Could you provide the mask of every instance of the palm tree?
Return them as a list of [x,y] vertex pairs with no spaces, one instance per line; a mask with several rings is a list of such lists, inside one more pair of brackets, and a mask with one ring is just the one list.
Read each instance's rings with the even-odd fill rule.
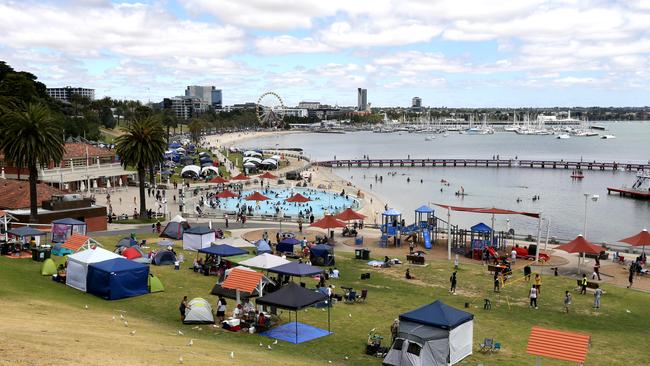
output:
[[38,167],[44,168],[52,161],[58,164],[62,159],[64,152],[63,132],[59,123],[55,120],[47,107],[41,104],[29,104],[7,109],[0,119],[0,150],[4,152],[5,158],[13,163],[18,169],[27,168],[29,172],[30,210],[30,222],[36,223],[38,202],[37,191]]
[[190,136],[192,141],[198,144],[200,140],[201,134],[204,127],[204,123],[199,119],[195,118],[188,124],[188,128],[190,133]]
[[123,166],[133,166],[137,168],[139,182],[140,204],[140,218],[146,218],[145,185],[145,168],[155,166],[161,162],[167,145],[164,128],[159,119],[151,116],[139,120],[135,120],[121,129],[125,133],[116,138],[116,151],[121,160]]

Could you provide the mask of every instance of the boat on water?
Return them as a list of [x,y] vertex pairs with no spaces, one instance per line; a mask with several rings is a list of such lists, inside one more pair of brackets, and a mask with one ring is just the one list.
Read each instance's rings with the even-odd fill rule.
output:
[[559,139],[569,139],[570,137],[570,135],[565,133],[563,133],[559,135],[558,134],[556,138]]
[[602,136],[601,135],[601,139],[616,139],[616,136],[615,135],[607,134]]
[[573,170],[571,177],[573,179],[583,179],[584,177],[584,175],[581,169],[575,169],[577,170]]
[[605,130],[606,130],[605,126],[599,125],[591,125],[591,129],[600,130],[604,131]]
[[434,135],[429,135],[425,137],[425,141],[431,141],[435,140],[436,136]]

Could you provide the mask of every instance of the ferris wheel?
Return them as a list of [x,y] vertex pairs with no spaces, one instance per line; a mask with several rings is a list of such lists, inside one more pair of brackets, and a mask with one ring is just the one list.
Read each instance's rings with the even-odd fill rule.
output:
[[268,127],[276,126],[281,122],[284,116],[285,108],[281,97],[275,92],[270,91],[262,94],[258,99],[256,109],[257,117],[260,124],[264,126],[270,126]]

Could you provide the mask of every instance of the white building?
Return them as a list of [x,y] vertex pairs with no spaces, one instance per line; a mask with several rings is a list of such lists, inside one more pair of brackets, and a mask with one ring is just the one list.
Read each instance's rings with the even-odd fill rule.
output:
[[319,102],[315,102],[301,101],[298,106],[298,108],[303,109],[308,109],[306,110],[315,109],[320,109],[321,107],[321,103]]
[[362,88],[358,88],[358,101],[357,110],[361,112],[366,111],[368,110],[367,93],[367,89]]
[[194,85],[192,86],[187,86],[185,92],[185,96],[188,97],[199,98],[204,103],[215,109],[222,109],[222,90],[214,88],[216,86],[198,86]]
[[75,87],[65,86],[67,87],[55,88],[47,88],[46,90],[48,94],[53,98],[61,101],[69,103],[70,101],[70,96],[73,94],[77,94],[83,97],[85,97],[93,101],[95,97],[95,89],[89,89],[85,88]]
[[210,107],[210,105],[199,98],[195,97],[177,96],[178,97],[166,98],[164,99],[162,104],[164,109],[171,110],[177,117],[185,120],[190,118],[193,116],[206,112]]

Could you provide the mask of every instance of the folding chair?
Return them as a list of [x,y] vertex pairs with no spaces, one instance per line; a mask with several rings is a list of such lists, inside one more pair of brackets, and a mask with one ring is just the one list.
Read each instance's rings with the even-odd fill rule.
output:
[[483,343],[480,344],[480,351],[483,352],[489,352],[493,350],[494,346],[494,340],[491,338],[485,338]]
[[368,290],[366,289],[362,289],[361,294],[357,299],[358,302],[365,302],[367,296]]

